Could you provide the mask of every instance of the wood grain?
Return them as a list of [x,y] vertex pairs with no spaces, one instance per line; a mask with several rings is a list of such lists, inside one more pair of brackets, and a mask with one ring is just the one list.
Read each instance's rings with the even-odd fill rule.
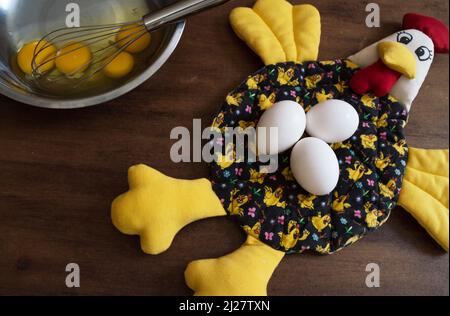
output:
[[[226,17],[233,6],[251,4],[252,0],[241,0],[191,18],[179,47],[166,65],[150,80],[126,96],[99,106],[81,110],[57,111],[33,108],[0,96],[0,295],[191,295],[184,283],[183,272],[189,261],[220,256],[235,250],[244,241],[244,235],[236,224],[227,218],[211,219],[190,225],[179,234],[170,250],[159,256],[147,256],[140,251],[137,238],[121,235],[110,223],[109,206],[114,197],[126,190],[126,170],[131,164],[143,162],[176,177],[194,178],[208,175],[208,166],[204,164],[174,164],[169,160],[170,130],[176,126],[192,126],[192,118],[201,118],[206,127],[226,93],[261,66],[260,62],[232,32]],[[449,257],[404,210],[397,208],[385,226],[348,249],[335,255],[323,257],[310,254],[287,256],[275,273],[269,287],[269,295],[449,295]],[[321,59],[345,57],[398,29],[404,12],[414,11],[437,17],[448,23],[449,4],[447,0],[377,1],[382,11],[382,29],[369,29],[364,26],[366,1],[313,1],[322,13],[323,29]],[[449,148],[449,55],[438,55],[419,96],[414,104],[407,132],[410,145],[428,148]],[[73,290],[65,287],[65,265],[72,261],[81,266],[81,288]],[[366,265],[372,262],[381,266],[381,287],[376,290],[365,287]]]

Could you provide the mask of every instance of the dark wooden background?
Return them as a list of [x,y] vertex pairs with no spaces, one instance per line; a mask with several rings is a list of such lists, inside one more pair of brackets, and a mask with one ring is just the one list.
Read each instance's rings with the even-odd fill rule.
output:
[[[144,162],[172,176],[190,178],[208,175],[208,166],[204,164],[174,164],[168,159],[172,142],[169,138],[170,130],[176,126],[192,126],[192,118],[201,118],[206,127],[228,91],[261,66],[260,60],[231,32],[227,19],[230,8],[239,5],[251,5],[252,0],[237,1],[190,19],[181,43],[167,64],[150,80],[134,91],[112,102],[88,109],[64,111],[43,110],[26,106],[0,96],[0,295],[191,295],[190,290],[185,286],[183,273],[187,263],[195,259],[216,257],[229,253],[241,245],[245,238],[239,227],[229,219],[219,218],[193,223],[179,234],[170,250],[160,256],[147,256],[140,251],[137,238],[121,235],[110,223],[110,203],[114,197],[127,189],[126,172],[129,165]],[[449,295],[449,257],[404,210],[397,207],[387,225],[341,253],[324,257],[311,254],[287,256],[276,271],[269,285],[269,295]],[[440,18],[448,24],[449,5],[447,0],[407,1],[378,0],[382,13],[382,29],[370,29],[364,26],[366,1],[315,1],[324,19],[320,59],[344,57],[397,30],[404,13],[414,11]],[[437,55],[429,75],[413,107],[407,132],[410,145],[428,148],[449,148],[449,55]],[[381,266],[381,288],[371,290],[365,286],[365,266],[373,261]],[[65,288],[65,266],[72,261],[81,266],[81,289]]]

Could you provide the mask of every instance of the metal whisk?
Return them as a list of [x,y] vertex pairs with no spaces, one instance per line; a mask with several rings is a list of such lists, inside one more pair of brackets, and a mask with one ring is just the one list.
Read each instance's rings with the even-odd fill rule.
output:
[[[121,53],[147,33],[155,30],[167,24],[177,22],[191,15],[224,3],[230,0],[182,0],[144,16],[141,20],[123,23],[111,24],[107,25],[87,26],[75,28],[62,28],[49,33],[42,38],[36,47],[32,61],[32,77],[41,83],[43,78],[48,83],[54,84],[60,80],[69,78],[77,79],[81,82],[85,82],[103,69],[117,57]],[[87,63],[82,65],[71,73],[66,74],[43,71],[48,63],[53,63],[58,58],[64,55],[70,54],[84,47],[89,47],[91,52],[91,57]],[[53,54],[49,56],[49,48],[52,47],[60,48],[75,42],[83,44],[66,51]],[[123,37],[118,43],[116,40],[116,35],[127,29],[127,36]],[[88,68],[90,70],[77,78],[78,74]]]

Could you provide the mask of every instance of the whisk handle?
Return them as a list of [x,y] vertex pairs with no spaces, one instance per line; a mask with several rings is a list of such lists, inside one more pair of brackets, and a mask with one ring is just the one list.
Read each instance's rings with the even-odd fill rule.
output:
[[144,24],[149,31],[152,31],[166,24],[177,22],[184,19],[189,16],[200,12],[205,10],[222,4],[230,0],[182,0],[174,3],[166,7],[144,16],[143,20]]

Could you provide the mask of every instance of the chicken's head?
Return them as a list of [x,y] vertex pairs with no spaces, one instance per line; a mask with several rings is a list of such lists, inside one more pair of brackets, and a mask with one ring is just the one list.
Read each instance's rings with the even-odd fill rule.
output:
[[350,86],[356,93],[361,94],[372,92],[379,97],[385,96],[389,93],[405,105],[409,111],[411,105],[418,93],[427,75],[434,57],[435,53],[449,53],[449,30],[443,23],[436,19],[418,14],[411,13],[405,15],[402,30],[393,34],[348,58],[362,68],[351,80]]

